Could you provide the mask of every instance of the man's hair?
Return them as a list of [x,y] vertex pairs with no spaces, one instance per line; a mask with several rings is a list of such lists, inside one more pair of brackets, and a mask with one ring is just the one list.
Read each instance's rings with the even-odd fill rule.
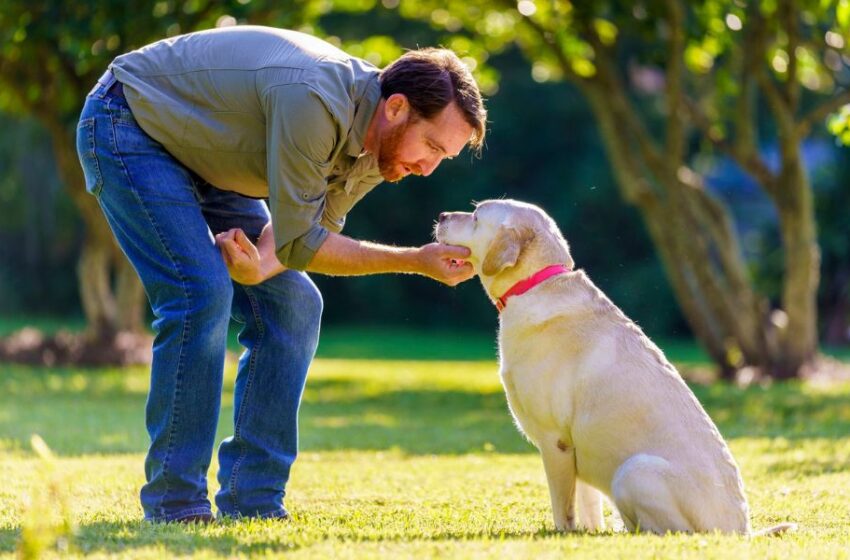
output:
[[470,71],[452,50],[440,48],[425,48],[407,52],[384,69],[380,75],[381,95],[385,99],[396,93],[405,95],[416,115],[429,120],[454,101],[462,113],[466,121],[474,130],[469,144],[478,153],[483,146],[486,130],[486,110],[478,87]]

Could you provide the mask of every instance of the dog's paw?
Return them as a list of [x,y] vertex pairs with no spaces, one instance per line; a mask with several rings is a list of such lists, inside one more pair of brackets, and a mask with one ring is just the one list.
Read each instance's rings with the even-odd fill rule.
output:
[[572,532],[576,530],[576,521],[574,516],[570,516],[560,520],[555,518],[555,526],[557,531],[562,532]]

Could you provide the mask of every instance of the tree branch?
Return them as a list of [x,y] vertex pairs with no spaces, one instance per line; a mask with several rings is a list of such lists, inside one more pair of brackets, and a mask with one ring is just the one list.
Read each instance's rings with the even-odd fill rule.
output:
[[748,150],[745,146],[741,146],[728,142],[714,132],[709,121],[692,100],[686,99],[685,106],[693,123],[712,144],[718,150],[734,160],[742,169],[767,188],[775,182],[776,177],[758,156],[756,149]]
[[77,72],[76,67],[72,60],[68,57],[66,53],[61,50],[59,43],[56,37],[51,37],[49,42],[51,49],[53,55],[57,57],[64,76],[77,92],[84,92],[86,86]]
[[787,71],[787,80],[783,88],[784,97],[792,113],[796,113],[799,104],[800,92],[800,86],[798,82],[798,64],[796,51],[800,43],[800,34],[798,18],[792,2],[788,0],[781,0],[779,7],[780,22],[788,38],[788,53],[789,61]]
[[547,29],[541,24],[531,17],[523,17],[523,21],[533,29],[540,37],[543,42],[548,45],[558,61],[559,65],[569,81],[580,83],[581,82],[590,81],[590,79],[582,77],[575,73],[569,60],[563,52],[560,45],[555,37],[555,33]]
[[671,162],[678,163],[683,159],[685,126],[683,117],[684,109],[683,91],[684,53],[685,37],[683,8],[678,0],[666,0],[670,29],[670,51],[668,60],[666,86],[667,90],[668,116],[666,135],[666,150]]
[[823,120],[830,114],[838,110],[843,106],[850,103],[850,90],[845,90],[816,107],[803,116],[797,123],[796,130],[798,137],[802,138],[808,135],[815,124]]
[[627,93],[628,88],[618,76],[616,62],[610,57],[607,49],[603,44],[590,22],[585,19],[579,21],[581,27],[580,34],[594,48],[597,73],[597,82],[603,89],[609,106],[640,153],[646,164],[659,179],[664,180],[666,173],[675,173],[681,161],[662,155],[657,142],[646,129],[639,116],[640,111],[635,108],[629,100]]
[[736,101],[735,114],[735,150],[744,158],[755,156],[757,151],[757,125],[758,112],[756,108],[756,90],[754,78],[763,62],[765,54],[761,47],[765,44],[762,39],[764,31],[763,21],[758,15],[759,6],[755,3],[750,3],[748,7],[747,28],[741,32],[743,36],[741,51],[741,66],[739,70],[740,93]]

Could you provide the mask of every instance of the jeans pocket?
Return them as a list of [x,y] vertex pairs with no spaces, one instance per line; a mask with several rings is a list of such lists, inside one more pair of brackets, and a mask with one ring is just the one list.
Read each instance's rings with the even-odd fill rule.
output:
[[84,173],[86,190],[91,194],[95,196],[99,195],[103,187],[103,180],[97,159],[95,143],[95,133],[96,119],[93,117],[81,119],[77,127],[76,144],[78,156]]

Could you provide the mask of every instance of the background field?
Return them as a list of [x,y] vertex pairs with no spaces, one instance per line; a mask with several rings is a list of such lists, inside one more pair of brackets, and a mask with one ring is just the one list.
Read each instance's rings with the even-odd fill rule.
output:
[[[65,498],[75,527],[69,546],[71,556],[226,558],[285,554],[293,558],[444,557],[569,557],[850,558],[850,437],[850,384],[823,386],[799,383],[742,389],[723,384],[693,387],[727,439],[743,471],[756,529],[788,520],[801,524],[800,532],[779,539],[708,536],[560,535],[553,531],[543,470],[536,451],[514,429],[498,379],[491,339],[471,337],[464,355],[464,333],[360,332],[328,332],[309,378],[301,416],[302,453],[294,468],[286,502],[294,522],[239,522],[209,527],[153,526],[141,522],[137,494],[143,480],[142,463],[146,440],[142,417],[148,375],[145,368],[86,370],[0,366],[0,545],[0,556],[15,555],[22,521],[32,516],[48,524]],[[40,433],[57,456],[52,470],[30,450],[29,437]],[[229,435],[234,368],[231,360],[218,437]],[[671,355],[685,359],[688,372],[700,358],[694,346],[668,344]],[[51,481],[59,483],[59,495],[44,495]],[[371,352],[382,352],[388,359],[375,359]],[[357,354],[355,359],[334,356]]]

